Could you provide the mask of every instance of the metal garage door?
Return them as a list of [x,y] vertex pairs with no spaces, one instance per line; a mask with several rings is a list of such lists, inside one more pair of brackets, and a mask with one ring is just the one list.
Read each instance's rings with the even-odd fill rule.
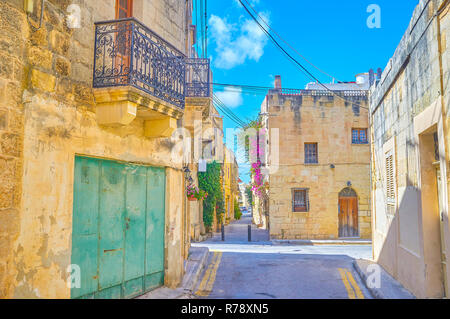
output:
[[80,266],[81,284],[79,288],[71,287],[71,298],[129,298],[162,285],[164,280],[164,236],[165,214],[165,169],[150,167],[77,156],[75,160],[73,219],[72,250],[71,264]]

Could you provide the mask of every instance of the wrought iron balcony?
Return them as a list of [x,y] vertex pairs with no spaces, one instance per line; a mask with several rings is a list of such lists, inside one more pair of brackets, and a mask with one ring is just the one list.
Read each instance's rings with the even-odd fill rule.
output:
[[211,82],[210,59],[190,58],[186,60],[186,97],[210,97],[212,92]]
[[95,53],[93,83],[93,88],[104,88],[130,86],[138,89],[179,108],[184,109],[185,101],[186,75],[185,55],[134,18],[123,19],[96,23],[95,40]]

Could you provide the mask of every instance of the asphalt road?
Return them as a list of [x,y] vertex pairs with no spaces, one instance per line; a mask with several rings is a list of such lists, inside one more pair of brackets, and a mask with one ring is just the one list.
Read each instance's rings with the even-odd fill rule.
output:
[[295,299],[354,299],[371,298],[370,294],[353,268],[352,263],[354,258],[371,258],[371,245],[323,245],[317,246],[301,245],[297,246],[289,245],[274,245],[269,241],[267,232],[256,228],[252,225],[252,235],[254,242],[247,242],[247,228],[252,219],[248,216],[244,216],[241,220],[226,227],[226,240],[222,243],[220,234],[216,234],[213,238],[205,242],[193,244],[193,246],[205,246],[210,249],[209,263],[201,277],[196,292],[197,298],[226,299],[259,299],[272,298]]

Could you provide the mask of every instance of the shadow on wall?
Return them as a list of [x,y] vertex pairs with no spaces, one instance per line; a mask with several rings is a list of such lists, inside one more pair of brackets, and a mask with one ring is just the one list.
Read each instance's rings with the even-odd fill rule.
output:
[[[445,296],[444,281],[444,274],[441,257],[440,221],[436,185],[430,184],[422,190],[413,186],[409,178],[398,208],[393,215],[387,214],[385,220],[376,220],[384,218],[377,213],[374,222],[376,227],[385,222],[388,230],[386,234],[382,235],[376,230],[373,235],[374,251],[375,260],[389,273],[414,295],[419,298],[441,298]],[[377,242],[382,243],[379,250]]]

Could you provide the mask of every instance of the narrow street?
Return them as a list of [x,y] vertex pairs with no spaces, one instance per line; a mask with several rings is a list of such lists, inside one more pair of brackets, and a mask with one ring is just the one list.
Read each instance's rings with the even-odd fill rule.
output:
[[267,231],[258,229],[252,224],[252,243],[247,242],[247,230],[251,220],[250,215],[243,215],[242,219],[225,227],[225,241],[221,242],[221,233],[204,242],[192,245],[198,247],[208,247],[210,251],[208,265],[205,269],[195,291],[198,298],[225,299],[265,299],[269,298],[302,299],[320,299],[324,298],[343,299],[349,298],[354,299],[371,298],[370,294],[353,268],[352,262],[355,258],[371,258],[371,245],[280,245],[272,244],[268,239]]

